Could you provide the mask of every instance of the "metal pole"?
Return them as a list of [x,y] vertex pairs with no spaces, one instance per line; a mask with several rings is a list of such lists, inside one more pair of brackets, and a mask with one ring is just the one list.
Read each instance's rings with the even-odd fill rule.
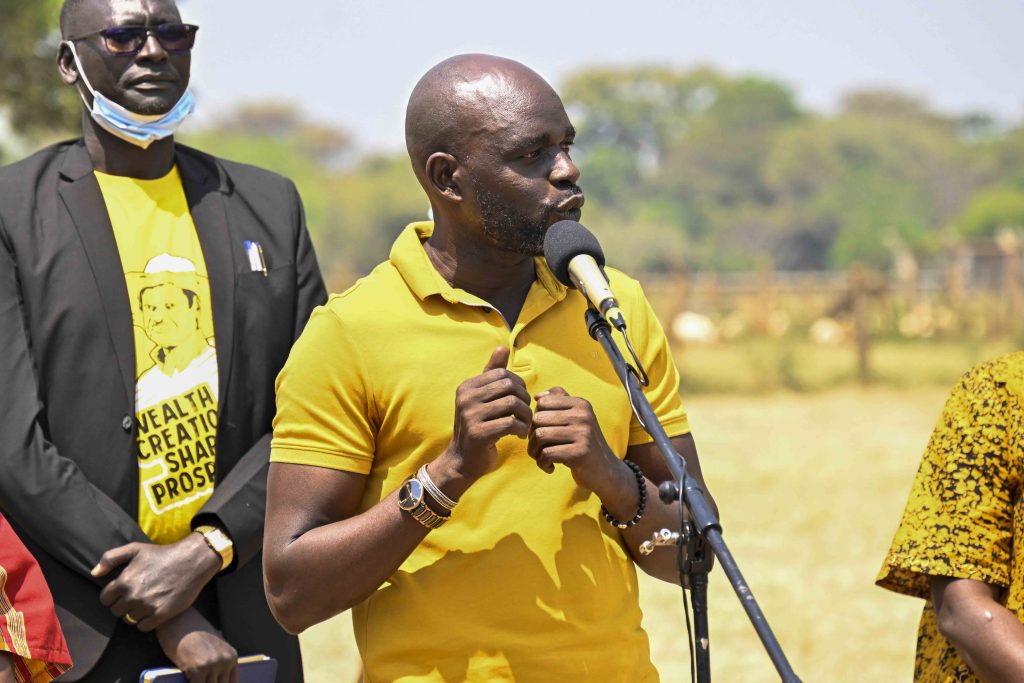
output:
[[[784,683],[800,683],[739,569],[721,534],[720,523],[708,504],[696,480],[686,475],[685,460],[674,448],[643,392],[636,375],[625,360],[611,337],[611,326],[592,305],[586,312],[586,321],[590,335],[603,347],[628,395],[635,415],[658,447],[676,482],[685,482],[678,494],[698,535],[704,539],[720,562],[755,630]],[[701,607],[706,609],[706,595]],[[674,488],[679,488],[677,484],[667,483]],[[679,534],[685,534],[686,529],[681,529]]]

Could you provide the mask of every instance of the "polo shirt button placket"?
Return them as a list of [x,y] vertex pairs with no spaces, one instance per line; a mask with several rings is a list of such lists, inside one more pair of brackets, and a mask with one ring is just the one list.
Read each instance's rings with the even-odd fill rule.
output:
[[125,432],[130,432],[132,427],[132,419],[130,415],[125,415],[122,420],[121,426]]

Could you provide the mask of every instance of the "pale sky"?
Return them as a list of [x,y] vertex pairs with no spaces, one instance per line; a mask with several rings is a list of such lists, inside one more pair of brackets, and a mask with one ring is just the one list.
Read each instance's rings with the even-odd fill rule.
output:
[[655,63],[686,67],[708,63],[734,75],[749,74],[779,78],[792,87],[803,105],[827,112],[843,92],[859,86],[894,86],[923,97],[945,112],[983,110],[1012,121],[1024,115],[1024,39],[1024,2],[1011,0],[648,0],[583,2],[452,0],[436,3],[408,0],[294,0],[273,3],[248,0],[179,0],[185,20],[201,25],[195,56],[193,82],[201,101],[198,123],[224,112],[237,100],[281,99],[295,103],[316,120],[345,127],[364,148],[402,148],[404,106],[410,90],[423,72],[441,59],[464,52],[487,52],[521,60],[557,86],[562,76],[583,65]]

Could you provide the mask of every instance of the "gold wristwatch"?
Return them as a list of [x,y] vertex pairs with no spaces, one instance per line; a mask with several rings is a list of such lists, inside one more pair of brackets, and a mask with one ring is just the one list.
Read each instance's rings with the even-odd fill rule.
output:
[[399,491],[398,502],[400,509],[408,513],[421,524],[429,529],[435,529],[441,526],[451,517],[438,515],[429,508],[425,501],[425,491],[422,483],[414,477],[406,481]]
[[234,552],[233,543],[226,533],[216,526],[208,525],[202,525],[195,528],[194,531],[200,533],[209,547],[221,557],[222,563],[220,571],[222,571],[232,564],[234,557]]

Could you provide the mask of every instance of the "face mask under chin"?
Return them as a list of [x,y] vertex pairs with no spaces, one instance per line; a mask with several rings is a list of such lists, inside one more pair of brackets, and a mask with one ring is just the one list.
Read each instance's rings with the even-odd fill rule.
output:
[[195,110],[195,97],[188,89],[166,114],[148,115],[133,112],[111,100],[93,88],[82,66],[73,43],[69,41],[64,41],[71,51],[83,83],[94,99],[91,107],[83,93],[79,93],[93,120],[102,128],[113,135],[130,143],[145,149],[155,141],[172,136],[184,120]]

